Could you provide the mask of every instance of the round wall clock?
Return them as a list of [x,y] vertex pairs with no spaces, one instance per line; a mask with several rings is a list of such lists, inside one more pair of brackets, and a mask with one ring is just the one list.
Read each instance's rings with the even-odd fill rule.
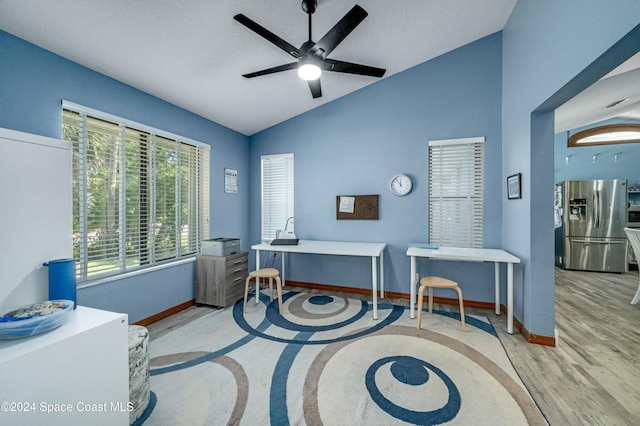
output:
[[390,183],[390,187],[393,194],[400,196],[406,195],[411,191],[412,187],[412,181],[410,177],[406,175],[402,174],[401,175],[397,175],[393,177]]

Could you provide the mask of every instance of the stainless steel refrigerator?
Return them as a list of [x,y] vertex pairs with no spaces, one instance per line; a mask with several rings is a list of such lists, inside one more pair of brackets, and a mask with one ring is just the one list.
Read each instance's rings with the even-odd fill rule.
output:
[[598,180],[566,181],[559,185],[562,196],[562,224],[557,230],[560,247],[556,246],[556,263],[566,269],[609,272],[628,272],[627,254],[628,246],[624,230],[627,220],[627,180],[616,180]]

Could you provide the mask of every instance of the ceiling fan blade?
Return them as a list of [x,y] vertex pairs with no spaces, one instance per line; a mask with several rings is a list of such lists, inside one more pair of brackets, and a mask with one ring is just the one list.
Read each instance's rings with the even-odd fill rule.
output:
[[320,78],[319,78],[315,80],[309,80],[308,82],[312,95],[313,98],[317,98],[322,96]]
[[319,54],[324,58],[332,52],[336,47],[340,43],[369,15],[363,8],[358,5],[355,5],[325,36],[316,43],[312,49],[314,53]]
[[328,71],[355,74],[376,77],[382,77],[385,73],[387,69],[383,69],[365,65],[330,59],[325,59],[321,64],[321,68]]
[[254,21],[242,14],[238,14],[234,16],[235,20],[245,26],[295,58],[300,58],[302,54],[299,49],[279,37]]
[[294,69],[298,67],[297,61],[292,63],[286,64],[266,69],[258,71],[252,73],[244,74],[243,77],[247,78],[251,78],[266,75],[289,70]]

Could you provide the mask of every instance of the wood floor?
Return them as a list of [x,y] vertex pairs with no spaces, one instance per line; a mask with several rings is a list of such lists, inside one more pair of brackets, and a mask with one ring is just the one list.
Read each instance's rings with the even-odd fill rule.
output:
[[568,271],[556,268],[556,293],[555,316],[559,340],[555,348],[529,344],[519,334],[507,335],[503,317],[493,317],[492,321],[514,366],[551,425],[640,425],[640,317],[640,304],[631,306],[630,302],[638,286],[638,271],[632,271],[626,274],[617,274]]
[[[638,286],[638,270],[624,274],[611,274],[556,270],[556,326],[559,338],[556,348],[527,343],[517,331],[512,335],[506,334],[506,319],[504,315],[497,316],[490,311],[470,308],[464,310],[469,314],[476,314],[488,317],[494,326],[516,370],[551,425],[640,425],[640,304],[631,306],[630,302]],[[198,317],[213,308],[195,306],[148,327],[152,340]],[[457,310],[457,306],[437,305],[434,309]],[[392,302],[402,304],[408,300],[395,300]],[[348,297],[359,297],[350,293]]]

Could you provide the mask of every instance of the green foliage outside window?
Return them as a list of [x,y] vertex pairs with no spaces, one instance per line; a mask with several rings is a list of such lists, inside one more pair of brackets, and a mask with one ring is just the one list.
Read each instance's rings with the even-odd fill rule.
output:
[[73,243],[79,279],[120,272],[170,259],[174,259],[197,252],[202,235],[208,235],[208,204],[208,172],[208,150],[153,134],[95,118],[65,109],[63,117],[63,138],[73,142]]

